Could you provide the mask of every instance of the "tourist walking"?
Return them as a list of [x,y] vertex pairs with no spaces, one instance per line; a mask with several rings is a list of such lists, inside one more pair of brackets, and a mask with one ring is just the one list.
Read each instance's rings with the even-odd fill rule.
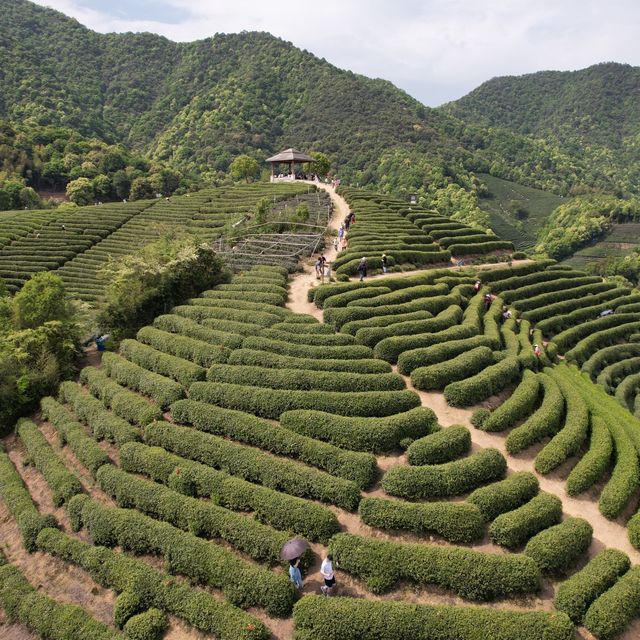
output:
[[481,287],[481,282],[478,278],[475,283],[473,288],[475,293],[477,293],[480,291]]
[[330,596],[336,583],[334,574],[333,563],[333,556],[329,553],[322,562],[320,570],[324,580],[324,585],[321,586],[322,593],[326,596]]
[[360,282],[362,282],[366,276],[367,274],[367,261],[366,257],[362,257],[358,265],[357,270],[360,276]]
[[319,277],[321,276],[323,263],[322,262],[322,258],[320,257],[319,256],[315,264],[316,276]]
[[382,269],[384,274],[387,274],[388,262],[386,254],[383,253],[381,259]]
[[294,584],[297,589],[301,589],[303,585],[303,581],[301,572],[299,566],[300,558],[296,558],[289,561],[289,575],[291,580]]

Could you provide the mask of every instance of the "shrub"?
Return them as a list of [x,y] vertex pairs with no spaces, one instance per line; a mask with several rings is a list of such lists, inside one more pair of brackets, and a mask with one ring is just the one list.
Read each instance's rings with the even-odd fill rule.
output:
[[281,306],[286,302],[286,292],[280,293],[259,292],[254,290],[250,292],[234,290],[230,291],[220,290],[218,288],[207,291],[202,295],[207,299],[212,300],[231,301],[231,307],[234,300],[245,300],[249,295],[252,301],[268,305]]
[[334,475],[356,482],[362,489],[373,483],[377,470],[375,457],[370,454],[342,450],[330,444],[324,443],[273,424],[266,420],[240,412],[221,408],[192,400],[182,400],[173,404],[171,408],[173,419],[180,423],[192,425],[199,430],[222,436],[254,446],[272,453],[295,458],[324,470]]
[[562,573],[569,569],[587,550],[591,544],[593,531],[592,527],[586,520],[579,518],[569,518],[558,524],[542,531],[528,541],[524,553],[533,559],[543,572],[550,573]]
[[466,427],[459,425],[455,425],[414,441],[407,450],[407,458],[410,465],[416,465],[439,464],[448,462],[469,452],[471,447],[471,435]]
[[408,411],[383,418],[368,418],[346,417],[319,411],[307,410],[287,411],[280,416],[281,425],[286,428],[313,438],[329,442],[340,447],[356,451],[386,452],[396,449],[404,439],[415,439],[435,432],[440,429],[435,415],[431,409],[418,407]]
[[512,277],[517,276],[521,276],[543,270],[557,262],[551,259],[535,261],[525,264],[517,264],[506,267],[501,267],[494,269],[478,272],[481,278],[483,283],[490,283]]
[[591,415],[591,436],[589,448],[586,453],[570,472],[566,484],[567,493],[571,496],[576,496],[590,488],[601,479],[609,467],[613,450],[613,442],[607,425],[599,416]]
[[621,360],[605,367],[597,377],[597,384],[603,386],[608,393],[613,395],[617,386],[625,379],[629,376],[640,372],[640,357],[634,357]]
[[245,349],[250,349],[262,351],[273,352],[279,355],[290,356],[301,358],[334,359],[350,359],[371,358],[373,354],[370,348],[362,345],[324,346],[319,346],[299,344],[293,344],[284,340],[277,340],[265,337],[257,336],[252,336],[245,339],[242,346]]
[[460,543],[479,541],[484,536],[484,521],[478,508],[468,503],[436,502],[416,504],[380,498],[364,498],[359,504],[359,514],[362,521],[369,526],[390,530],[406,530],[419,534],[434,533],[451,542]]
[[254,327],[265,328],[281,321],[282,317],[270,312],[239,308],[235,301],[224,300],[219,303],[208,304],[206,300],[190,300],[191,304],[177,306],[172,309],[172,313],[200,322],[206,325],[205,321],[215,321],[214,328],[218,330],[248,335],[255,331]]
[[154,327],[147,326],[140,329],[136,336],[137,340],[162,352],[190,361],[203,367],[208,367],[215,363],[225,362],[228,355],[228,350],[220,345],[210,343],[160,330]]
[[[579,299],[590,294],[596,294],[609,291],[616,288],[616,284],[601,282],[598,277],[597,281],[590,279],[593,284],[585,284],[579,287],[576,279],[566,281],[568,288],[534,295],[529,294],[529,297],[519,297],[512,304],[515,309],[521,312],[528,312],[539,309],[558,302]],[[527,314],[526,318],[533,322],[537,320],[531,314]]]
[[158,447],[151,447],[138,443],[129,443],[120,449],[120,462],[123,469],[132,473],[143,473],[183,494],[210,498],[217,504],[236,511],[251,511],[258,520],[280,530],[287,530],[312,540],[325,543],[339,528],[336,516],[326,507],[314,502],[293,496],[261,486],[193,461],[172,454]]
[[478,373],[494,363],[493,354],[490,348],[486,346],[480,346],[459,355],[447,361],[425,367],[418,367],[411,372],[411,382],[417,389],[426,390],[443,388],[452,382],[465,379]]
[[282,355],[269,352],[243,348],[231,352],[227,364],[266,367],[278,369],[303,369],[316,371],[349,372],[356,374],[391,373],[391,366],[387,363],[373,358],[363,359],[326,359],[304,358]]
[[307,295],[308,302],[314,302],[318,308],[323,308],[324,301],[329,298],[343,293],[365,288],[368,284],[357,282],[346,282],[344,283],[330,283],[315,287],[309,289]]
[[445,284],[439,284],[437,285],[427,285],[407,286],[391,292],[384,293],[374,296],[362,296],[362,300],[355,297],[347,306],[370,307],[376,307],[400,304],[421,298],[425,298],[449,294],[449,287]]
[[572,349],[565,352],[565,361],[580,365],[592,356],[598,350],[625,339],[640,329],[640,322],[632,322],[595,332],[579,341]]
[[596,332],[640,321],[640,313],[632,313],[628,314],[613,314],[595,319],[569,328],[553,337],[552,340],[557,346],[560,351],[564,352],[576,345],[579,341]]
[[97,547],[72,538],[54,529],[45,529],[38,535],[37,544],[41,550],[80,566],[90,574],[93,579],[104,587],[123,593],[135,594],[141,610],[154,607],[179,617],[202,632],[212,634],[221,640],[268,640],[271,632],[256,618],[246,613],[229,603],[200,590],[196,590],[183,581],[173,579],[166,573],[153,568],[143,561],[131,558],[102,547]]
[[286,389],[308,391],[333,391],[352,392],[401,390],[406,388],[404,380],[401,376],[395,373],[388,373],[362,374],[350,372],[336,372],[296,369],[266,368],[258,366],[218,364],[211,367],[207,373],[207,380],[211,382],[221,382],[277,389]]
[[368,298],[374,298],[382,294],[392,293],[390,288],[383,286],[371,286],[361,287],[344,291],[326,298],[322,305],[316,305],[327,309],[333,307],[344,307],[352,301],[364,300]]
[[503,431],[510,428],[518,421],[530,415],[536,406],[538,402],[540,390],[540,378],[535,374],[528,370],[524,370],[522,380],[510,397],[482,421],[482,425],[475,425],[485,431],[492,432]]
[[278,458],[250,447],[232,442],[216,436],[200,433],[191,429],[159,422],[148,426],[145,432],[145,439],[148,444],[163,447],[177,454],[225,471],[231,475],[300,497],[306,497],[337,505],[349,510],[354,510],[359,502],[360,494],[357,485],[353,482],[334,477],[326,473],[306,466],[294,461]]
[[184,389],[180,384],[166,377],[147,370],[127,360],[118,354],[106,352],[102,358],[102,364],[108,376],[127,388],[135,390],[153,399],[162,409],[166,409],[173,402],[184,397]]
[[562,515],[562,501],[554,495],[546,493],[540,493],[522,506],[516,509],[497,516],[490,526],[489,533],[492,541],[502,546],[512,549],[519,547],[540,531],[560,522]]
[[561,427],[564,414],[564,397],[555,379],[544,373],[537,376],[544,393],[541,405],[525,422],[511,431],[508,436],[505,443],[507,451],[512,455],[525,449],[558,431]]
[[[346,334],[338,333],[326,334],[312,333],[306,334],[292,333],[285,329],[266,328],[259,332],[261,336],[278,340],[287,341],[291,343],[312,346],[339,346],[352,345],[356,342],[353,336]],[[304,327],[310,325],[299,325]]]
[[338,566],[343,570],[362,578],[373,593],[383,593],[403,578],[422,585],[433,584],[452,591],[461,597],[477,600],[487,600],[519,594],[536,592],[539,588],[540,575],[534,561],[524,555],[502,555],[483,553],[460,547],[446,547],[438,545],[407,544],[361,537],[342,532],[332,538],[329,548]]
[[394,314],[383,316],[375,316],[367,319],[359,320],[355,320],[342,325],[340,332],[350,334],[355,336],[358,330],[364,328],[368,328],[387,327],[394,324],[405,322],[421,320],[425,320],[434,317],[429,311],[416,311],[412,312],[399,314]]
[[616,582],[630,567],[629,557],[624,553],[616,549],[605,549],[599,553],[581,570],[559,585],[554,603],[556,609],[567,614],[575,624],[582,623],[588,608],[595,600],[611,588]]
[[448,248],[452,256],[459,257],[459,256],[478,255],[482,255],[496,251],[509,251],[513,250],[513,243],[509,241],[495,240],[490,240],[482,244],[451,244]]
[[621,634],[631,622],[640,615],[640,566],[635,566],[628,570],[612,587],[597,598],[588,609],[584,621],[585,627],[593,634],[601,640],[611,640]]
[[472,405],[500,392],[520,376],[520,363],[516,357],[508,357],[500,362],[488,367],[483,371],[465,380],[453,382],[447,385],[444,390],[445,398],[450,405],[457,407],[462,407]]
[[499,450],[488,448],[480,451],[468,457],[439,465],[408,466],[404,465],[398,465],[390,468],[383,477],[382,484],[384,490],[391,495],[412,499],[442,497],[460,495],[474,489],[481,484],[496,480],[504,477],[506,470],[506,462]]
[[84,429],[63,406],[50,397],[41,399],[41,406],[43,417],[52,423],[59,435],[61,446],[68,444],[76,457],[90,472],[93,478],[101,465],[110,463],[109,457],[98,445],[93,438],[89,437]]
[[409,410],[420,404],[420,398],[413,392],[408,390],[396,391],[346,392],[304,391],[271,389],[224,383],[198,382],[191,385],[189,392],[191,398],[228,408],[249,412],[264,418],[277,419],[286,411],[297,409],[314,409],[342,415],[359,416],[382,417]]
[[159,315],[154,319],[153,326],[164,331],[206,342],[212,345],[219,345],[231,349],[238,348],[241,344],[243,337],[239,334],[216,330],[205,327],[188,318],[173,314]]
[[537,478],[534,474],[527,472],[516,472],[505,479],[477,489],[467,498],[467,502],[477,506],[484,518],[488,522],[492,521],[501,514],[512,511],[529,502],[539,492],[539,483]]
[[125,625],[123,630],[125,635],[128,640],[161,640],[167,628],[167,622],[166,617],[160,609],[151,608],[146,611],[131,617]]
[[27,451],[28,461],[34,465],[42,474],[53,493],[53,501],[55,506],[60,506],[74,495],[82,492],[82,486],[76,476],[69,472],[66,467],[32,421],[25,419],[20,419],[17,425],[17,432]]

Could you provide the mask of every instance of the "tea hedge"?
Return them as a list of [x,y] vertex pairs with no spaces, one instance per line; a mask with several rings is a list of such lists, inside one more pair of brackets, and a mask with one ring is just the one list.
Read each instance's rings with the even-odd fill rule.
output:
[[494,363],[493,352],[488,346],[480,346],[457,355],[449,360],[428,366],[422,366],[415,369],[411,372],[411,380],[414,387],[421,390],[442,389],[452,382],[463,380],[482,371]]
[[215,306],[204,304],[179,305],[173,308],[172,313],[200,322],[206,326],[208,321],[213,323],[212,328],[222,331],[236,333],[243,335],[251,335],[262,328],[268,327],[280,321],[281,317],[272,313],[256,311],[247,314],[247,310],[233,308],[227,300],[226,306]]
[[413,440],[438,431],[440,427],[433,411],[425,407],[417,407],[408,411],[383,418],[368,418],[346,417],[320,411],[308,410],[287,411],[281,415],[280,420],[282,426],[290,430],[354,451],[385,452],[397,449],[403,440]]
[[331,536],[340,529],[336,516],[325,506],[234,477],[205,465],[172,454],[161,448],[135,443],[128,443],[120,449],[120,463],[123,470],[146,475],[183,494],[209,498],[223,507],[237,511],[250,511],[259,521],[281,530],[287,530],[312,540],[326,543]]
[[147,326],[140,329],[136,336],[138,342],[151,346],[160,351],[192,362],[203,367],[208,367],[215,363],[225,362],[228,355],[228,350],[220,345],[207,343],[201,340],[183,336],[161,330],[151,326]]
[[251,415],[210,405],[192,400],[182,400],[173,404],[171,410],[174,420],[179,423],[192,425],[198,430],[225,437],[257,447],[275,454],[295,458],[339,477],[354,481],[362,488],[369,486],[374,480],[377,470],[375,457],[370,454],[343,450],[330,444],[318,441]]
[[599,385],[603,386],[608,393],[613,395],[615,390],[624,379],[634,374],[640,373],[640,357],[636,356],[631,358],[624,359],[605,367],[598,376],[596,381]]
[[264,418],[277,419],[286,411],[298,409],[313,409],[341,415],[367,417],[383,417],[406,411],[419,405],[421,399],[413,392],[408,390],[398,391],[347,392],[323,391],[306,391],[271,389],[224,383],[196,382],[189,388],[189,394],[192,399],[254,414]]
[[124,593],[135,607],[130,607],[133,613],[153,607],[177,616],[204,633],[213,634],[221,640],[268,640],[270,632],[258,619],[234,606],[203,591],[194,589],[185,582],[173,579],[166,573],[153,568],[146,563],[101,547],[95,547],[49,527],[38,534],[37,543],[39,549],[79,566],[89,573],[93,579],[104,587],[120,593],[116,606],[116,615],[123,606],[118,604]]
[[532,559],[522,555],[503,555],[484,553],[460,547],[446,547],[438,545],[407,544],[362,537],[346,533],[339,533],[330,541],[329,550],[340,569],[363,579],[372,593],[383,593],[403,579],[422,585],[433,584],[449,590],[464,598],[483,601],[537,592],[540,586],[539,570]]
[[410,465],[416,465],[439,464],[448,462],[467,454],[471,448],[471,436],[469,430],[461,425],[454,425],[414,441],[407,449],[407,459]]
[[134,615],[128,619],[123,628],[126,637],[130,640],[161,640],[164,636],[168,626],[166,615],[158,609],[152,607],[141,613]]
[[242,347],[245,349],[251,349],[261,351],[273,352],[280,355],[314,359],[368,359],[372,358],[373,354],[372,350],[368,347],[361,345],[327,346],[319,346],[299,344],[293,344],[287,341],[258,336],[249,336],[243,342]]
[[[576,286],[576,281],[567,280],[569,288],[540,294],[526,297],[520,297],[511,304],[517,311],[522,312],[524,317],[524,312],[530,312],[539,308],[546,307],[554,303],[583,298],[590,294],[598,294],[614,289],[618,286],[612,283],[601,282],[598,277],[598,281],[590,280],[594,283],[580,286]],[[535,321],[531,314],[527,314],[526,318],[531,321]]]
[[313,346],[337,346],[352,345],[356,343],[355,338],[351,335],[339,333],[325,334],[312,333],[306,334],[292,333],[285,329],[266,328],[259,332],[261,336],[278,340],[287,341],[291,343]]
[[411,499],[445,497],[460,495],[472,490],[485,483],[503,478],[506,472],[506,460],[497,449],[486,448],[468,457],[438,465],[411,466],[399,465],[392,467],[387,471],[382,480],[382,487],[390,495]]
[[415,311],[407,313],[386,315],[387,316],[375,316],[371,318],[360,320],[355,320],[342,325],[339,331],[355,336],[357,331],[362,328],[387,327],[394,324],[405,322],[421,320],[425,320],[434,317],[429,311]]
[[568,518],[559,524],[542,531],[528,541],[524,553],[533,559],[543,572],[553,574],[564,573],[575,564],[591,545],[593,530],[590,524],[582,518]]
[[627,314],[613,314],[595,319],[569,328],[553,337],[552,340],[562,352],[567,351],[576,345],[579,341],[596,332],[605,330],[627,324],[640,321],[640,313],[629,313]]
[[482,244],[472,244],[466,243],[452,244],[447,248],[453,257],[475,255],[482,255],[496,251],[513,251],[514,247],[512,242],[500,240],[490,240]]
[[522,545],[539,532],[560,522],[562,518],[562,501],[554,495],[546,493],[539,493],[528,502],[514,510],[501,514],[494,519],[489,528],[489,534],[492,541],[510,549],[514,549]]
[[374,298],[382,294],[387,294],[391,293],[391,288],[384,286],[375,286],[352,288],[325,298],[322,305],[316,305],[326,309],[333,307],[346,307],[349,302],[356,300],[364,300],[368,298]]
[[542,611],[528,612],[504,610],[481,607],[419,605],[385,600],[378,601],[343,597],[327,598],[309,595],[301,599],[294,607],[294,621],[296,637],[300,640],[323,640],[330,637],[341,640],[488,640],[574,640],[575,630],[570,620],[563,613]]
[[579,624],[583,622],[586,613],[591,604],[614,585],[620,577],[630,569],[630,558],[624,553],[616,549],[605,549],[599,553],[582,569],[560,584],[557,590],[554,605],[557,610],[566,613],[574,623]]
[[[352,307],[356,306],[361,307],[377,307],[402,304],[416,299],[427,298],[449,294],[449,288],[446,284],[407,286],[391,292],[379,294],[375,296],[363,296],[360,299],[354,296],[353,300],[349,302],[348,306]],[[361,294],[368,290],[372,289],[356,290]]]
[[42,474],[52,491],[54,505],[59,506],[68,501],[72,496],[82,492],[82,486],[78,478],[69,471],[33,422],[27,419],[20,419],[17,424],[16,431],[27,452],[27,460]]
[[478,508],[486,522],[490,522],[500,515],[514,510],[527,503],[539,493],[539,483],[537,477],[529,472],[516,472],[502,480],[477,489],[468,496],[467,501]]
[[145,441],[150,445],[162,447],[179,455],[225,471],[231,475],[300,497],[306,497],[337,505],[349,510],[355,510],[360,499],[359,487],[353,482],[336,477],[294,461],[275,457],[248,446],[228,441],[220,437],[198,432],[191,429],[158,422],[148,426],[145,431]]
[[380,498],[364,498],[360,503],[358,512],[362,522],[370,526],[387,530],[406,530],[419,534],[434,533],[451,542],[466,543],[480,540],[484,534],[485,524],[479,509],[474,505],[462,502],[458,503],[448,502],[412,503]]

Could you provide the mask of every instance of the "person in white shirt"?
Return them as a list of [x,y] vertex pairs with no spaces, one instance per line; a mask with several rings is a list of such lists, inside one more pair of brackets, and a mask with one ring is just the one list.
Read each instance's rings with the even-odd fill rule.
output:
[[328,554],[321,564],[320,571],[324,579],[324,584],[321,588],[322,593],[327,596],[330,595],[335,585],[335,579],[333,565],[333,558],[331,554]]

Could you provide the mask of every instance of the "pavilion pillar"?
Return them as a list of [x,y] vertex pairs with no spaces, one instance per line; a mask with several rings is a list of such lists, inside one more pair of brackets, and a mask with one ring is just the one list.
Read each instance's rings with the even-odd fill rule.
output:
[[275,181],[274,180],[274,162],[270,163],[271,167],[271,182]]

